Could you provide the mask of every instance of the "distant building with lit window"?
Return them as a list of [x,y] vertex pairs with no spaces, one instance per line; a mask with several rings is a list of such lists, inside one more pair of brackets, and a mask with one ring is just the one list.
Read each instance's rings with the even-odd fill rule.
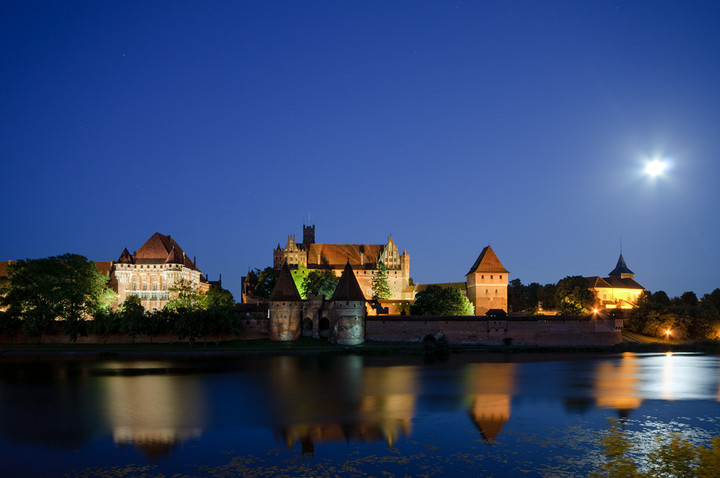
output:
[[633,308],[638,298],[646,289],[634,280],[634,274],[627,266],[621,252],[616,267],[609,273],[608,277],[602,278],[598,276],[586,277],[589,289],[595,294],[596,300],[596,308],[615,309],[613,308],[628,309]]

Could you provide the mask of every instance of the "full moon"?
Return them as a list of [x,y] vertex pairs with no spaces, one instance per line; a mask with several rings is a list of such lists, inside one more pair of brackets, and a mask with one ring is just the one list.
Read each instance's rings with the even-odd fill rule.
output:
[[664,172],[668,164],[660,160],[653,160],[646,165],[645,171],[648,175],[653,176],[657,176]]

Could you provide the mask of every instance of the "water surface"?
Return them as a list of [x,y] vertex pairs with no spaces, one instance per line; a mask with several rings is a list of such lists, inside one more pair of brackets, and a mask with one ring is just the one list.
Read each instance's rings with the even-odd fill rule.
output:
[[696,354],[625,354],[608,356],[527,356],[457,355],[442,361],[427,361],[421,357],[304,356],[258,356],[228,360],[136,361],[6,361],[0,363],[0,476],[246,476],[585,476],[602,464],[599,442],[610,418],[621,419],[640,449],[650,450],[658,436],[675,430],[698,444],[720,434],[720,358]]

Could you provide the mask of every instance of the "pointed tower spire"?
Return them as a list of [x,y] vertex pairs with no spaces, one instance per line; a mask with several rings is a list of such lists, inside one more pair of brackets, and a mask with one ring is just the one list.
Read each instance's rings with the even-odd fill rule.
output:
[[302,299],[298,291],[287,262],[284,262],[269,299],[270,301],[289,302],[293,301],[300,302]]
[[629,278],[632,279],[634,274],[627,266],[623,257],[622,252],[621,252],[615,269],[609,273],[609,277]]
[[359,284],[352,268],[348,260],[332,297],[330,301],[366,301],[366,299]]

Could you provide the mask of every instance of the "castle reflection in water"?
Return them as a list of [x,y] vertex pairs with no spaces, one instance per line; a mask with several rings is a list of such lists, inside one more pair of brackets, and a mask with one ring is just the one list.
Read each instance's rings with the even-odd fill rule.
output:
[[[413,420],[419,412],[465,410],[481,440],[491,443],[502,439],[503,428],[511,418],[513,398],[533,392],[533,388],[556,387],[565,390],[555,396],[565,399],[565,406],[609,409],[622,418],[641,406],[645,397],[666,400],[682,399],[697,388],[698,381],[709,380],[680,365],[672,354],[642,358],[628,352],[618,358],[589,360],[577,369],[554,369],[553,376],[529,377],[526,363],[452,363],[423,363],[421,358],[404,359],[351,356],[316,357],[298,356],[255,357],[252,367],[241,363],[221,369],[184,368],[173,362],[105,362],[91,365],[45,366],[35,379],[48,389],[42,410],[27,403],[28,397],[12,385],[28,379],[27,369],[3,366],[0,372],[0,434],[14,441],[37,442],[46,446],[67,446],[101,435],[111,435],[117,446],[135,445],[150,459],[161,458],[183,443],[219,426],[243,426],[249,424],[275,430],[278,439],[291,449],[299,445],[303,453],[315,453],[315,445],[322,442],[385,441],[389,447],[413,434]],[[40,419],[49,430],[46,434],[34,432],[26,426]],[[720,401],[719,377],[712,377],[713,392]]]

